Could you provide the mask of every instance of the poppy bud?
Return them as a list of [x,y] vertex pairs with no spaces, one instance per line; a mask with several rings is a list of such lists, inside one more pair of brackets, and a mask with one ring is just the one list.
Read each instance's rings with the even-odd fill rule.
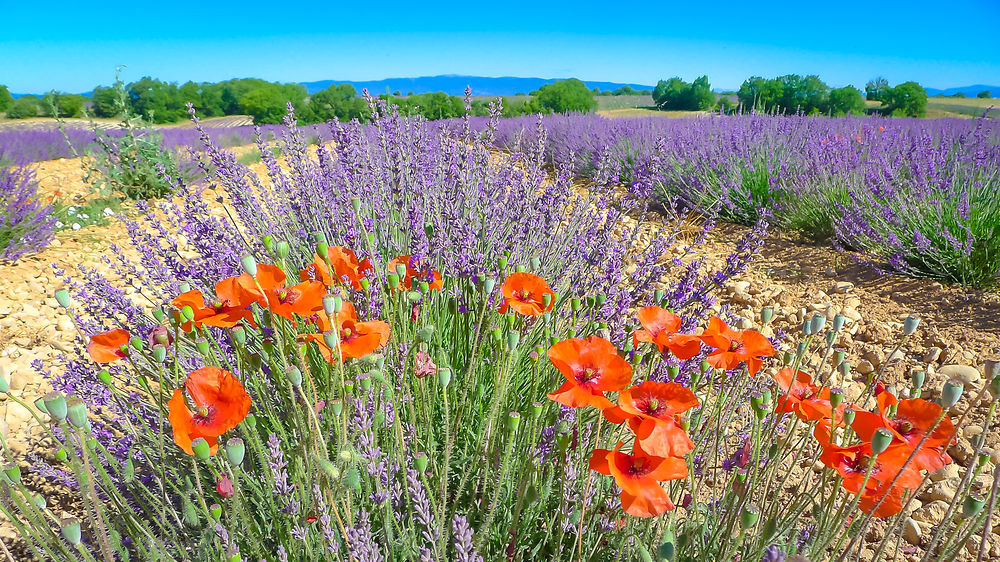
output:
[[825,326],[826,322],[826,317],[820,314],[816,314],[811,318],[810,322],[812,333],[816,334],[822,331]]
[[835,314],[833,321],[833,330],[836,332],[840,332],[844,326],[846,322],[846,317],[841,314]]
[[407,300],[411,303],[416,304],[422,301],[423,297],[421,293],[417,291],[409,291],[406,296],[407,296]]
[[344,476],[344,482],[347,487],[353,490],[357,490],[360,489],[360,474],[356,466],[351,468],[347,470]]
[[782,356],[782,365],[785,366],[791,365],[793,363],[795,356],[792,352],[786,350]]
[[977,516],[985,505],[985,500],[981,498],[977,498],[971,494],[965,497],[962,508],[962,517],[967,519]]
[[592,308],[595,306],[596,302],[596,298],[592,296],[587,296],[585,300],[586,307],[588,308]]
[[916,330],[920,322],[920,318],[915,316],[909,316],[904,320],[903,329],[903,334],[906,336],[912,335]]
[[953,407],[958,402],[962,395],[964,384],[956,379],[952,379],[947,381],[941,391],[940,402],[943,408],[947,410]]
[[438,379],[443,389],[446,389],[450,383],[451,378],[452,374],[451,369],[447,367],[443,367],[438,369]]
[[665,295],[664,290],[660,289],[654,290],[653,299],[655,304],[660,304],[663,300]]
[[759,508],[755,505],[752,504],[745,506],[740,515],[740,524],[743,529],[748,529],[756,525],[759,518]]
[[679,371],[680,367],[677,365],[669,365],[667,368],[667,373],[671,380],[675,380],[679,375]]
[[567,337],[570,338],[575,338],[577,334],[577,330],[571,328],[567,330]]
[[66,462],[68,459],[68,451],[64,448],[60,448],[55,454],[56,459],[62,462]]
[[846,357],[846,353],[842,350],[836,350],[833,354],[833,365],[838,366],[843,363]]
[[294,366],[290,366],[285,370],[285,374],[291,384],[295,387],[300,387],[302,380],[302,373],[298,368]]
[[995,377],[1000,376],[1000,362],[993,360],[986,360],[984,363],[984,372],[987,378],[991,378]]
[[891,433],[884,428],[878,428],[872,436],[871,441],[871,447],[873,452],[877,455],[884,452],[892,442],[893,437]]
[[231,498],[235,495],[235,489],[233,484],[224,471],[218,480],[216,489],[220,496],[226,499]]
[[290,247],[287,241],[278,241],[275,246],[275,253],[277,257],[283,260],[289,256],[290,252]]
[[497,265],[498,269],[502,270],[506,269],[508,264],[508,260],[507,257],[502,256],[497,259]]
[[812,326],[812,322],[808,320],[804,320],[801,329],[803,334],[808,336],[813,335]]
[[75,547],[81,543],[82,535],[81,523],[76,517],[68,517],[60,519],[60,528],[61,534],[66,541]]
[[921,389],[924,385],[926,373],[922,371],[917,371],[912,374],[911,380],[913,388],[917,389]]
[[855,419],[856,414],[855,410],[851,408],[846,408],[844,412],[843,418],[844,422],[848,426],[852,424]]
[[0,367],[0,393],[5,394],[9,392],[9,383],[5,373],[2,367]]
[[699,366],[700,371],[703,375],[704,374],[711,370],[711,366],[706,360],[702,360]]
[[222,511],[222,507],[218,504],[212,504],[209,508],[210,515],[214,520],[219,521],[221,517]]
[[[140,351],[144,348],[143,340],[138,337],[133,337],[129,339],[129,346],[136,350]],[[124,348],[121,350],[127,353],[127,349],[125,349],[125,346],[121,346]]]
[[527,269],[524,265],[520,264],[519,264],[515,266],[515,272],[519,273],[523,273],[527,271]]
[[597,307],[601,307],[606,301],[606,296],[602,294],[599,294],[595,296],[595,304]]
[[435,329],[434,325],[427,325],[417,331],[416,338],[418,342],[429,342],[433,337]]
[[760,314],[760,319],[761,325],[767,326],[772,321],[774,313],[774,309],[770,307],[766,307],[761,309]]
[[43,397],[43,403],[45,407],[45,411],[54,419],[61,422],[65,420],[67,415],[67,405],[65,397],[61,394],[56,392],[50,392]]
[[359,380],[358,384],[362,390],[366,392],[371,389],[372,385],[372,379],[367,377]]
[[252,277],[256,277],[257,271],[257,262],[253,256],[248,255],[241,258],[241,265],[245,273],[246,273]]
[[8,480],[12,483],[19,483],[21,478],[21,469],[17,463],[12,462],[4,466],[3,470],[4,474]]
[[525,489],[524,499],[527,505],[531,505],[539,499],[540,495],[538,490],[534,484],[529,484],[526,490]]
[[316,253],[324,259],[327,259],[329,247],[329,244],[325,242],[318,242],[315,247]]
[[420,474],[424,474],[426,470],[428,463],[428,458],[426,454],[422,452],[417,452],[414,457],[414,467]]
[[580,298],[575,297],[571,299],[571,310],[574,312],[578,312],[582,307],[582,302]]
[[508,413],[507,424],[507,428],[508,432],[512,433],[516,432],[521,420],[521,416],[519,412],[512,411]]
[[47,410],[44,403],[44,397],[40,397],[33,402],[35,406],[39,411],[43,413],[48,414]]
[[227,458],[232,465],[237,466],[241,464],[245,454],[245,446],[243,440],[238,437],[229,438],[226,444],[226,454]]
[[515,351],[520,341],[520,333],[515,331],[511,331],[507,333],[507,348],[509,352]]
[[665,541],[658,546],[657,553],[660,559],[669,561],[673,560],[674,554],[674,543],[670,541]]
[[181,315],[183,319],[187,322],[193,321],[195,317],[195,313],[192,307],[186,304],[181,310]]
[[826,343],[828,348],[833,346],[834,343],[836,339],[836,333],[832,331],[826,333],[825,338]]
[[166,316],[162,309],[154,309],[152,312],[153,317],[157,320],[157,322],[162,324],[165,320]]
[[262,242],[267,252],[272,254],[274,253],[275,243],[273,236],[269,235],[265,235],[262,239]]
[[204,355],[208,355],[210,352],[210,344],[208,340],[203,338],[201,338],[195,341],[196,348],[200,354]]
[[992,457],[991,456],[991,451],[983,449],[979,454],[977,460],[977,466],[980,468],[985,467],[986,463],[991,461]]
[[334,481],[339,480],[341,473],[340,469],[333,463],[328,460],[324,459],[319,459],[319,463],[320,467],[327,475],[330,479]]
[[78,398],[72,398],[67,403],[67,410],[68,418],[71,424],[78,428],[83,428],[87,426],[87,408],[83,401]]
[[131,483],[134,478],[135,472],[134,461],[130,458],[128,458],[123,469],[123,480],[127,483]]
[[69,308],[71,303],[70,296],[67,290],[63,289],[55,291],[54,295],[57,302],[62,308]]
[[851,365],[847,361],[841,363],[838,367],[838,372],[844,377],[848,376],[851,372]]
[[210,446],[204,438],[200,437],[192,441],[191,446],[196,457],[200,460],[207,460],[211,455]]
[[185,493],[182,497],[182,520],[185,525],[191,528],[196,528],[199,524],[199,515],[194,505],[187,496]]

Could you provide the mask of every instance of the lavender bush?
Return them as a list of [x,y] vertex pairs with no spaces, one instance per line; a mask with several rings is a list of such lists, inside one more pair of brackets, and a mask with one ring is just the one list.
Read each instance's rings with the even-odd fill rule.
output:
[[40,200],[37,193],[37,185],[32,170],[26,167],[0,168],[0,262],[12,262],[24,254],[40,251],[52,240],[56,219],[52,213],[52,206]]

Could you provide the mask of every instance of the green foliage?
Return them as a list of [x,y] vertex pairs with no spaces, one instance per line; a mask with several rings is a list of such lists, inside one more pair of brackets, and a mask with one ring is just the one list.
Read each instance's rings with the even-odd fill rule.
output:
[[118,116],[118,109],[119,107],[117,94],[114,88],[99,86],[94,89],[91,97],[92,103],[92,111],[95,117],[110,118]]
[[963,99],[968,97],[962,92],[957,92],[948,97],[957,98],[961,98]]
[[7,86],[0,84],[0,113],[4,112],[14,101],[7,87]]
[[887,90],[883,98],[883,111],[894,116],[923,117],[926,113],[927,97],[925,89],[916,82],[908,81]]
[[719,95],[714,109],[721,112],[726,113],[730,113],[734,111],[737,107],[737,103],[732,100],[728,95]]
[[882,77],[877,77],[867,82],[865,89],[866,99],[870,101],[882,101],[883,96],[890,88],[888,81]]
[[776,111],[783,95],[783,86],[777,79],[769,80],[762,77],[755,76],[744,81],[737,93],[740,104],[745,108],[763,111]]
[[596,109],[597,103],[592,93],[583,82],[574,78],[558,81],[544,85],[535,93],[535,100],[539,108],[547,112],[563,113],[568,112],[588,112]]
[[652,94],[654,101],[658,108],[666,110],[685,110],[694,111],[711,109],[716,103],[715,95],[711,92],[711,87],[707,76],[701,76],[692,83],[687,83],[677,76],[665,81],[659,81]]
[[743,83],[738,93],[740,103],[746,107],[768,112],[813,114],[825,112],[831,88],[815,75],[802,76],[791,74],[772,79],[766,79],[759,77],[752,77]]
[[836,116],[851,115],[863,115],[865,110],[865,104],[862,96],[862,92],[853,86],[846,86],[842,88],[832,89],[829,94],[829,98],[826,113]]
[[57,217],[58,221],[55,225],[58,230],[77,230],[93,225],[105,225],[110,224],[113,218],[122,211],[122,204],[120,199],[113,197],[101,197],[89,200],[79,205],[68,206],[63,204],[55,204],[53,214]]
[[14,100],[8,107],[6,112],[8,119],[21,119],[37,117],[39,112],[39,98],[32,96],[23,96]]
[[[982,91],[977,94],[977,98],[986,99],[992,98],[991,97],[991,91],[989,90],[985,90],[983,91]],[[2,97],[2,94],[0,94],[0,97]],[[0,105],[2,105],[2,102],[0,102]]]
[[528,115],[540,113],[541,109],[530,96],[526,99],[512,101],[505,97],[503,100],[502,117],[512,117],[524,115]]
[[129,84],[126,89],[130,107],[133,112],[155,123],[172,123],[187,117],[184,101],[180,96],[176,83],[168,83],[148,77],[144,77],[137,82]]
[[366,120],[368,113],[368,108],[364,99],[358,97],[354,87],[350,84],[334,84],[323,90],[312,95],[310,101],[312,111],[318,121],[330,121],[335,119],[341,121],[349,121],[353,119]]
[[51,91],[45,96],[41,105],[41,114],[48,117],[80,117],[83,113],[84,104],[88,100],[85,96],[74,94],[69,94],[55,91]]

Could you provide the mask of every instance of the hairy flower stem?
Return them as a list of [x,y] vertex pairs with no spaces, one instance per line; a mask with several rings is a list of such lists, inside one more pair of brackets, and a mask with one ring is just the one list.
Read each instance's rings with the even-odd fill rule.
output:
[[988,530],[992,529],[992,520],[997,501],[998,491],[1000,491],[1000,470],[994,469],[994,478],[988,503],[985,510],[986,514],[985,523],[983,527],[984,531],[980,540],[979,547],[979,551],[977,555],[976,562],[982,562],[983,557],[987,550],[987,544]]
[[[578,554],[578,561],[582,562],[583,550],[583,531],[585,519],[587,503],[587,498],[589,494],[593,470],[587,470],[587,475],[583,495],[581,499],[581,514],[578,529],[578,538],[576,546]],[[595,443],[600,443],[603,416],[599,416],[597,423]]]
[[[82,466],[82,473],[78,472],[84,482],[80,482],[81,486],[86,486],[86,493],[81,489],[81,495],[83,499],[88,519],[93,527],[97,530],[97,541],[105,562],[113,562],[114,560],[108,540],[108,532],[100,502],[93,480],[93,475],[90,468],[89,459],[89,454],[86,437],[89,433],[85,432],[83,436],[79,435],[81,451],[80,459],[77,459],[72,447],[67,448],[74,465],[79,462]],[[67,422],[63,419],[59,425],[65,435],[69,435],[73,433]]]

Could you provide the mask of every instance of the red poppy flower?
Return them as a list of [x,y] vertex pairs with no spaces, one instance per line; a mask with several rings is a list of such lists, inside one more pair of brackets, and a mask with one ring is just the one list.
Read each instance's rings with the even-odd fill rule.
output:
[[[387,344],[390,334],[390,326],[382,321],[359,321],[354,307],[350,302],[344,301],[342,308],[336,319],[336,328],[339,334],[341,353],[341,360],[364,357]],[[321,311],[314,318],[321,333],[303,335],[303,339],[317,343],[321,353],[328,362],[335,363],[332,349],[324,341],[324,333],[335,329],[326,314]]]
[[130,334],[127,330],[121,329],[114,329],[109,331],[91,336],[87,347],[88,352],[94,361],[98,363],[109,363],[127,356],[127,352],[121,349],[129,343],[130,338]]
[[[292,321],[294,313],[307,318],[313,313],[322,309],[322,298],[327,292],[326,286],[321,281],[305,281],[291,287],[285,287],[286,275],[280,268],[272,265],[260,264],[257,268],[256,284],[254,278],[247,274],[241,275],[238,280],[241,287],[256,296],[255,302],[262,306],[266,306],[275,314]],[[257,282],[263,290],[263,296],[257,286]]]
[[361,289],[361,279],[365,278],[367,273],[373,270],[370,260],[366,258],[360,261],[351,249],[341,246],[330,246],[327,251],[327,258],[334,271],[336,278],[332,278],[327,263],[319,254],[314,254],[314,263],[300,271],[300,281],[320,280],[327,286],[344,283],[356,290]]
[[674,354],[678,359],[690,359],[699,353],[701,347],[700,340],[697,336],[677,333],[681,328],[682,320],[678,315],[656,306],[649,306],[639,310],[637,315],[644,329],[634,332],[633,337],[634,346],[638,348],[640,342],[654,343],[663,354],[668,350]]
[[[523,272],[515,272],[506,278],[501,288],[503,299],[500,309],[500,313],[506,313],[508,308],[526,316],[538,316],[553,309],[555,297],[554,293],[542,278],[534,274]],[[545,295],[548,295],[548,305],[545,304]]]
[[632,376],[632,366],[617,354],[616,348],[608,340],[595,336],[584,339],[574,338],[558,342],[549,348],[547,354],[551,362],[563,375],[567,380],[558,390],[546,396],[569,407],[593,406],[602,409],[614,406],[604,395],[604,391],[618,391],[623,389],[630,383]]
[[621,503],[625,512],[636,517],[653,517],[675,508],[668,495],[659,482],[685,478],[688,474],[686,462],[682,459],[674,457],[664,458],[647,454],[639,444],[635,444],[633,454],[629,455],[618,451],[624,445],[620,441],[614,450],[595,449],[589,463],[591,469],[605,475],[613,476],[617,485],[621,488]]
[[232,498],[235,494],[235,489],[233,484],[226,473],[223,472],[218,480],[216,489],[220,496],[227,499]]
[[[894,441],[906,443],[911,450],[919,444],[942,412],[942,407],[938,404],[918,398],[899,401],[891,393],[885,392],[877,396],[879,414],[858,411],[852,426],[862,440],[870,440],[877,428],[885,428],[893,434]],[[919,469],[925,469],[932,473],[953,461],[944,450],[954,435],[954,426],[949,417],[945,416],[924,443],[912,462]],[[896,406],[895,416],[889,417],[889,410],[892,405]]]
[[441,290],[443,287],[443,281],[440,272],[432,269],[428,266],[425,266],[422,260],[415,259],[410,255],[403,255],[395,257],[389,264],[388,269],[389,273],[397,273],[396,269],[399,264],[405,266],[405,273],[404,277],[400,282],[400,290],[405,287],[407,290],[411,289],[414,278],[418,282],[423,281],[427,281],[431,290]]
[[[775,400],[775,413],[794,413],[801,421],[822,421],[830,423],[832,419],[833,409],[830,399],[830,389],[813,384],[811,375],[802,371],[795,372],[791,369],[783,369],[774,375],[779,390],[786,392]],[[842,425],[843,415],[846,405],[842,404],[837,407],[837,425]]]
[[770,342],[760,333],[753,331],[735,331],[731,329],[718,317],[712,317],[707,328],[700,337],[701,341],[717,349],[709,354],[706,360],[713,367],[719,369],[730,370],[745,362],[749,373],[753,375],[759,371],[763,363],[760,357],[769,357],[774,355],[774,349]]
[[622,391],[618,397],[618,407],[604,410],[605,417],[614,423],[629,422],[629,426],[645,451],[652,455],[663,457],[675,456],[680,458],[695,448],[694,444],[678,423],[680,414],[698,405],[698,400],[690,389],[673,382],[657,382],[648,381]]
[[198,369],[189,374],[184,385],[184,389],[194,405],[194,410],[187,403],[182,389],[175,389],[172,399],[168,402],[169,412],[168,419],[173,429],[174,440],[187,454],[193,454],[191,442],[200,437],[209,443],[212,456],[218,451],[217,437],[236,427],[248,414],[251,404],[251,400],[241,383],[230,372],[211,366]]
[[174,298],[170,303],[180,310],[185,306],[190,306],[194,312],[194,322],[186,322],[180,327],[185,331],[191,331],[193,323],[196,328],[205,325],[226,328],[235,326],[243,319],[253,326],[256,326],[252,313],[248,308],[255,302],[261,302],[258,293],[249,291],[240,284],[239,277],[229,277],[216,284],[216,299],[207,305],[201,292],[194,290],[183,293]]
[[870,441],[846,447],[839,446],[832,443],[829,427],[819,423],[813,432],[823,449],[820,459],[823,464],[837,472],[843,479],[842,486],[852,493],[859,493],[870,465],[874,463],[869,480],[869,486],[875,486],[879,483],[887,485],[899,476],[895,484],[901,487],[909,489],[918,487],[921,482],[920,472],[911,464],[903,468],[912,449],[904,444],[894,443],[876,457],[873,453]]
[[[886,518],[891,517],[899,513],[903,508],[903,493],[904,489],[898,486],[887,488],[887,485],[877,485],[866,487],[865,491],[861,494],[858,506],[864,513],[871,513],[874,518]],[[875,505],[881,500],[881,505],[875,510]],[[884,494],[886,499],[881,499]]]

